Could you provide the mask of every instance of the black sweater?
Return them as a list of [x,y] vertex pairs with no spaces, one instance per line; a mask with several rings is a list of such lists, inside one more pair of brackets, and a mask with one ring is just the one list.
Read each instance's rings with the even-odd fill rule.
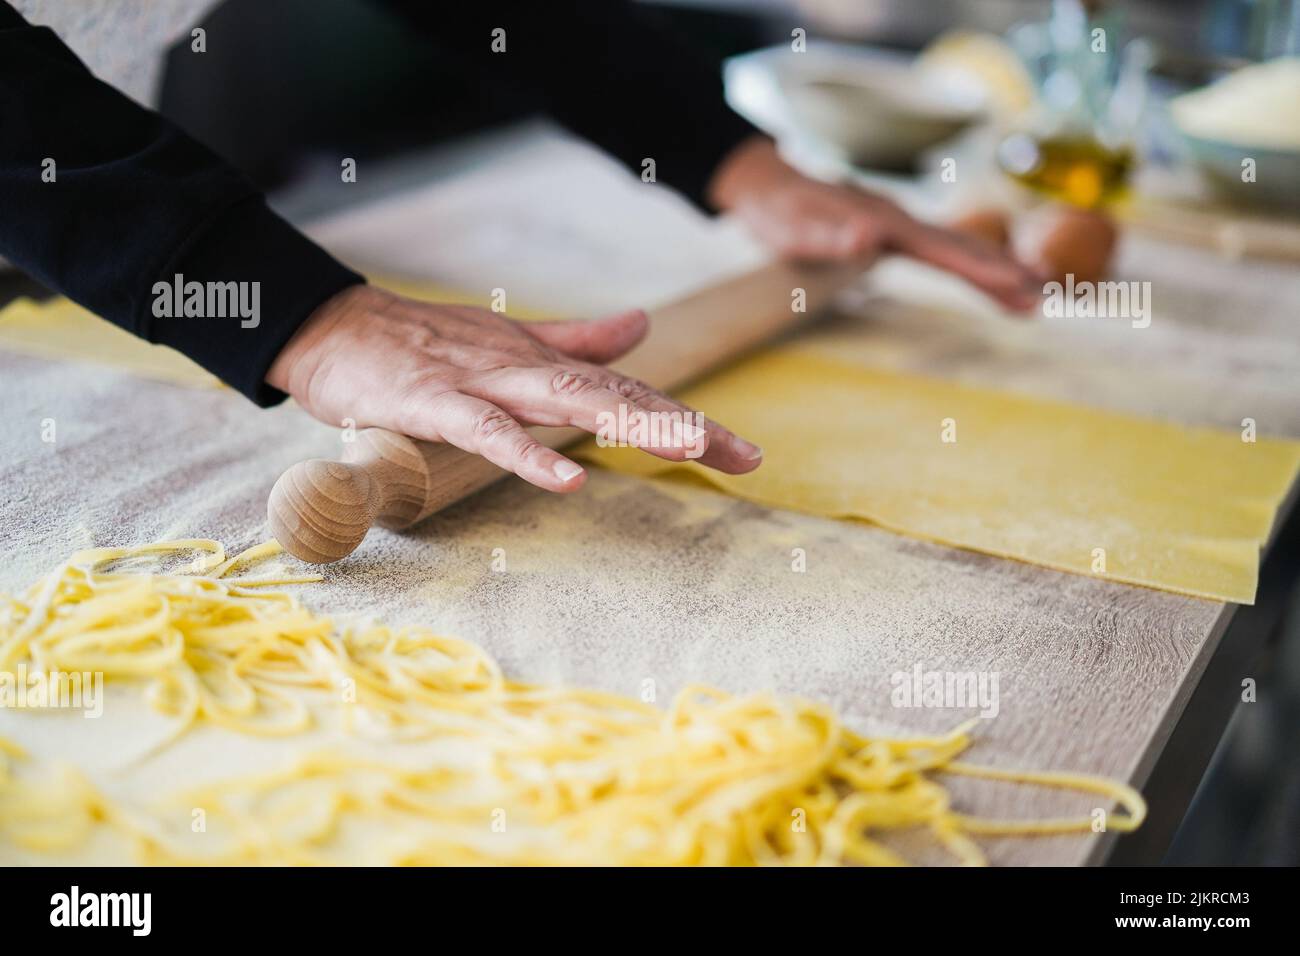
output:
[[[96,79],[50,29],[31,25],[0,0],[0,253],[43,283],[134,334],[184,353],[262,406],[286,397],[263,381],[267,370],[289,337],[320,303],[349,285],[364,281],[271,211],[248,178],[161,117]],[[639,171],[643,158],[654,157],[657,176],[702,205],[705,185],[719,159],[753,129],[724,105],[717,65],[700,59],[646,11],[616,0],[432,4],[424,0],[384,0],[429,40],[431,56],[440,56],[485,83],[528,91],[551,115]],[[187,282],[259,282],[260,319],[255,328],[235,317],[155,316],[154,284],[173,283],[178,274]],[[506,53],[491,51],[494,28],[505,29]]]

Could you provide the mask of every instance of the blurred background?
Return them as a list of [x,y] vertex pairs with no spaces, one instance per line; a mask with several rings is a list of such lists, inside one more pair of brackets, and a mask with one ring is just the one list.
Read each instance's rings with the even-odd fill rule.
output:
[[[1115,3],[1006,0],[908,2],[901,0],[652,0],[645,4],[727,65],[728,99],[750,119],[781,137],[784,146],[807,164],[916,172],[924,150],[994,121],[999,130],[1072,145],[1071,160],[1090,138],[1103,148],[1092,158],[1126,181],[1145,161],[1172,168],[1181,159],[1219,187],[1219,197],[1246,202],[1265,189],[1232,191],[1240,172],[1236,147],[1252,146],[1269,154],[1255,160],[1288,167],[1288,189],[1269,198],[1295,205],[1295,151],[1283,147],[1300,135],[1295,56],[1300,38],[1300,6],[1290,0],[1133,0]],[[160,97],[163,112],[273,189],[309,173],[313,160],[361,142],[373,156],[390,154],[529,115],[525,99],[468,84],[424,50],[418,34],[366,1],[228,0],[211,13],[205,25],[242,40],[217,45],[203,57],[188,56],[184,42],[169,58]],[[1180,100],[1178,95],[1268,60],[1273,69],[1248,73],[1233,93]],[[1002,165],[1024,171],[1036,154],[1017,139],[1005,147]],[[1150,187],[1161,196],[1189,192],[1185,181]],[[805,30],[810,49],[792,51],[792,30]],[[1105,49],[1097,49],[1095,29],[1103,28]],[[1043,149],[1045,175],[1056,154]],[[412,93],[421,89],[440,91],[426,99]]]

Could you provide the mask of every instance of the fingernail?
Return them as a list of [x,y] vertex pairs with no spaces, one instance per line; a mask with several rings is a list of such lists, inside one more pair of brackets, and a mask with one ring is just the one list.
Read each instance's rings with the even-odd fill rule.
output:
[[562,460],[553,465],[553,473],[563,482],[569,482],[575,478],[583,472],[582,467],[571,461],[567,460]]
[[761,458],[763,453],[761,448],[737,436],[732,438],[732,446],[737,455],[748,461],[753,461]]

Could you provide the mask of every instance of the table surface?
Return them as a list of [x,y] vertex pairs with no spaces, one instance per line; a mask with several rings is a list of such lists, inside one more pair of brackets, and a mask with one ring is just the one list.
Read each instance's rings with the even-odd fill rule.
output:
[[[736,691],[771,689],[826,700],[860,730],[905,733],[947,729],[974,711],[894,708],[891,675],[915,669],[980,672],[999,678],[999,713],[980,724],[970,759],[998,765],[1094,772],[1143,784],[1233,613],[1232,606],[1032,567],[901,537],[870,526],[765,509],[686,482],[652,482],[596,471],[581,496],[553,497],[516,481],[504,482],[401,535],[378,531],[302,596],[327,612],[424,623],[481,643],[517,678],[578,684],[638,695],[651,680],[661,702],[687,683],[706,682]],[[1292,327],[1300,305],[1300,275],[1279,265],[1228,262],[1204,251],[1129,237],[1122,248],[1118,276],[1153,283],[1151,328],[1104,320],[1012,322],[959,283],[911,263],[885,261],[848,294],[834,315],[803,334],[890,367],[1189,422],[1236,428],[1250,416],[1263,434],[1300,437],[1300,343]],[[281,471],[301,458],[337,456],[339,435],[291,405],[260,412],[229,390],[189,390],[101,368],[0,353],[0,477],[6,520],[0,528],[0,589],[18,588],[78,547],[188,536],[215,537],[236,548],[265,539],[265,495]],[[576,315],[659,301],[759,262],[760,254],[728,223],[704,222],[667,191],[623,175],[583,146],[535,131],[491,162],[459,163],[463,171],[343,213],[309,230],[353,263],[474,288],[504,287],[521,303]],[[199,731],[124,775],[118,772],[155,730],[118,707],[88,723],[0,715],[0,731],[42,754],[72,759],[122,795],[283,758],[289,743]],[[958,801],[975,811],[1009,816],[1088,812],[1093,801],[1074,794],[951,779]],[[995,862],[1073,864],[1101,859],[1105,836],[986,840]],[[41,442],[42,421],[57,421],[58,442]],[[806,572],[791,569],[793,548],[805,549]],[[495,549],[504,549],[505,571],[492,569]]]

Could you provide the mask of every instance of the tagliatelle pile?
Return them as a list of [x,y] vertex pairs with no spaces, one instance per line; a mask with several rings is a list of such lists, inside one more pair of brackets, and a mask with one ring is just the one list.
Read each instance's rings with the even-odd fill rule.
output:
[[[1093,792],[1126,811],[1108,815],[1109,830],[1132,831],[1146,815],[1141,795],[1121,783],[1084,775],[999,770],[959,762],[974,721],[936,738],[890,739],[857,735],[820,704],[763,693],[736,697],[704,686],[684,689],[666,711],[616,694],[509,682],[482,648],[417,629],[338,625],[272,588],[319,579],[230,573],[279,552],[273,541],[230,559],[216,541],[191,540],[79,552],[18,598],[0,597],[0,670],[102,671],[108,681],[137,681],[153,707],[188,727],[205,720],[240,733],[287,735],[304,731],[328,712],[347,730],[411,748],[412,759],[386,761],[338,753],[315,753],[276,773],[239,778],[165,798],[149,808],[123,806],[109,799],[73,767],[35,765],[16,744],[0,739],[0,839],[31,851],[74,851],[106,827],[130,840],[140,863],[307,863],[707,865],[742,864],[896,864],[906,862],[878,838],[882,832],[923,827],[962,864],[986,862],[974,835],[1088,832],[1093,817],[1021,821],[976,818],[956,811],[936,774],[948,773]],[[179,572],[106,566],[192,551],[201,556]]]

